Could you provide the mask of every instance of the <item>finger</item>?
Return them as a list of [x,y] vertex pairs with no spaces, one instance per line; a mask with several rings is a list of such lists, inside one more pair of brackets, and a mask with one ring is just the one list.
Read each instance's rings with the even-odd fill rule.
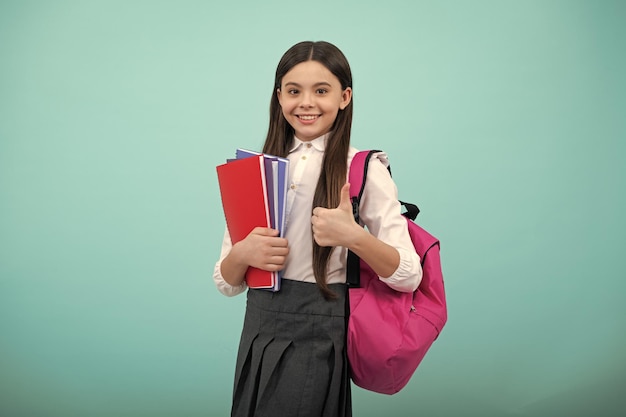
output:
[[319,217],[324,215],[325,212],[330,210],[322,207],[317,207],[313,210],[312,214],[312,218],[319,218]]
[[270,251],[269,255],[272,256],[286,256],[289,252],[289,248],[285,246],[274,246],[270,248]]
[[289,250],[288,245],[288,240],[285,238],[278,238],[273,241],[273,246],[279,250],[283,251],[287,251]]
[[253,229],[252,233],[264,236],[276,236],[279,234],[278,230],[270,228],[262,227],[257,227]]
[[340,198],[340,202],[338,208],[341,209],[350,211],[352,210],[352,206],[350,196],[350,185],[351,184],[348,183],[344,184],[341,190]]

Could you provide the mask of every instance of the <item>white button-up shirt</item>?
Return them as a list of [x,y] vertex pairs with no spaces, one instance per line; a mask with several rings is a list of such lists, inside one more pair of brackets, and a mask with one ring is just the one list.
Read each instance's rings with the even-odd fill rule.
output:
[[[387,170],[388,162],[386,154],[381,152],[371,159],[359,211],[361,221],[374,236],[398,250],[400,257],[399,266],[391,276],[378,278],[396,291],[413,292],[421,282],[422,272],[419,257],[413,247],[407,230],[406,219],[402,216],[396,186]],[[312,237],[311,222],[313,197],[321,169],[327,135],[304,143],[295,137],[288,156],[290,161],[287,200],[285,236],[290,249],[282,275],[283,279],[288,279],[315,283],[315,279],[312,266]],[[223,279],[220,268],[221,262],[231,249],[232,245],[227,229],[224,236],[220,258],[215,265],[213,277],[219,291],[226,295],[231,296],[241,293],[248,287],[244,283],[239,286],[232,286]],[[344,283],[346,279],[347,249],[343,247],[335,247],[328,264],[327,283]],[[348,156],[348,166],[357,150],[351,146]]]

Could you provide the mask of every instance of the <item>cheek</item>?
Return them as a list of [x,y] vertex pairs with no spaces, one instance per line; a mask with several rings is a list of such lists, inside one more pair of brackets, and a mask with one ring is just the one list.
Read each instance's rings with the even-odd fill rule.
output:
[[289,101],[281,100],[283,101],[279,101],[278,104],[280,107],[280,111],[285,115],[287,115],[289,113],[291,106],[289,105]]
[[281,104],[281,110],[284,116],[286,117],[293,111],[294,107],[293,105],[292,105],[288,102],[283,102],[283,104]]

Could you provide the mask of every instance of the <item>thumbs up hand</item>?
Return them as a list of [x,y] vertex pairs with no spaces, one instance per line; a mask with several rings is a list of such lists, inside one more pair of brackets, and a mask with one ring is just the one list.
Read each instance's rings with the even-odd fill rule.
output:
[[343,246],[349,248],[351,244],[358,235],[363,229],[354,220],[352,210],[352,205],[350,199],[350,186],[347,182],[341,189],[340,203],[336,209],[328,209],[321,207],[314,208],[311,220],[312,226],[313,236],[317,244],[321,246]]

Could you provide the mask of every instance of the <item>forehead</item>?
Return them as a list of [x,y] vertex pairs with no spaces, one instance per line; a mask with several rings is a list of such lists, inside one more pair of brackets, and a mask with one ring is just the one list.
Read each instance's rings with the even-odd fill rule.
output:
[[340,82],[337,77],[330,72],[324,65],[316,61],[310,60],[296,65],[283,76],[282,85],[293,83],[303,86],[309,85],[313,85],[321,83],[326,83],[332,85],[340,85]]

